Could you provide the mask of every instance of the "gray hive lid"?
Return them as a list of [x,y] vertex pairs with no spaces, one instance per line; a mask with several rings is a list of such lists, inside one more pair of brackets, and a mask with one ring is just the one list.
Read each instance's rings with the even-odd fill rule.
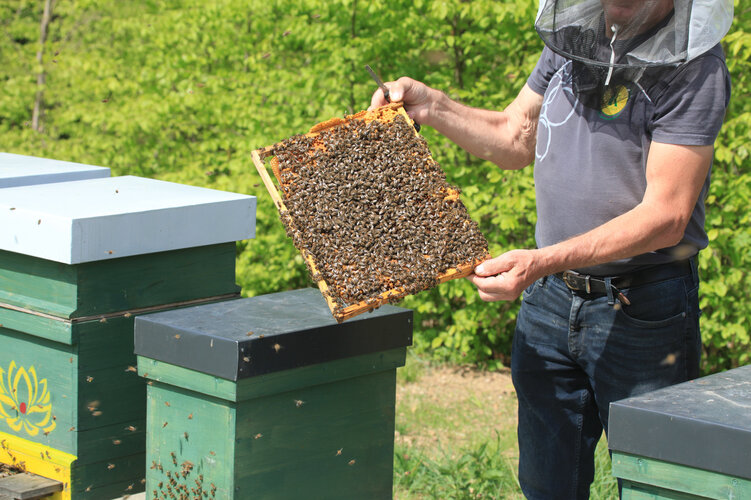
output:
[[738,368],[616,402],[611,403],[610,411],[608,443],[611,450],[660,460],[744,478],[751,479],[751,365]]
[[111,172],[109,168],[57,160],[0,152],[0,188],[70,181],[94,178],[109,177]]
[[135,321],[135,353],[139,355],[230,380],[235,380],[315,364],[407,346],[412,343],[412,310],[386,305],[375,311],[339,324],[334,319],[320,291],[310,288],[204,305],[139,316]]

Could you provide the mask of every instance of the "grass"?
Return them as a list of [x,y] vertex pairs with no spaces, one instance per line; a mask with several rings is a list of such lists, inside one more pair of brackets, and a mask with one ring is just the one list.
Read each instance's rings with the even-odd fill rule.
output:
[[[516,475],[518,456],[516,437],[516,400],[508,372],[483,372],[464,367],[433,365],[410,353],[406,366],[399,370],[398,383],[394,472],[394,499],[402,500],[454,499],[458,500],[493,499],[523,499]],[[604,438],[598,445],[595,458],[597,470],[591,493],[592,500],[609,500],[618,498],[616,480],[611,476],[610,459]]]

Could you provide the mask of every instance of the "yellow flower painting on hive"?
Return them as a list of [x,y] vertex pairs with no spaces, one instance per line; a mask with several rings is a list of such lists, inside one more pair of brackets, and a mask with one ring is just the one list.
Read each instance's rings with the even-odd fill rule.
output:
[[38,379],[35,367],[31,366],[28,370],[23,367],[17,367],[15,361],[11,361],[7,371],[0,367],[0,420],[4,419],[12,430],[17,432],[23,429],[29,436],[37,436],[41,430],[46,435],[55,428],[56,424],[51,412],[52,408],[50,394],[47,387],[47,379]]

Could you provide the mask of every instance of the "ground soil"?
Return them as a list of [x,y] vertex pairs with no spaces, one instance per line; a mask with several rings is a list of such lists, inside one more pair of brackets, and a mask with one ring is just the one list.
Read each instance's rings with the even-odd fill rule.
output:
[[516,428],[516,401],[509,370],[491,372],[478,370],[468,367],[446,366],[425,366],[412,381],[400,382],[397,386],[397,425],[396,442],[421,449],[442,448],[459,449],[493,437],[496,431],[512,438]]

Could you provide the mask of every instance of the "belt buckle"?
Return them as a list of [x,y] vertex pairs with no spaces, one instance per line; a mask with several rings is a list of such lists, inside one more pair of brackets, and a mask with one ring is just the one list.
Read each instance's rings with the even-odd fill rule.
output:
[[578,280],[583,280],[584,284],[584,289],[588,295],[591,291],[590,275],[583,275],[574,271],[567,270],[563,272],[562,277],[564,282],[569,289],[576,291],[580,291],[581,289],[580,281]]

